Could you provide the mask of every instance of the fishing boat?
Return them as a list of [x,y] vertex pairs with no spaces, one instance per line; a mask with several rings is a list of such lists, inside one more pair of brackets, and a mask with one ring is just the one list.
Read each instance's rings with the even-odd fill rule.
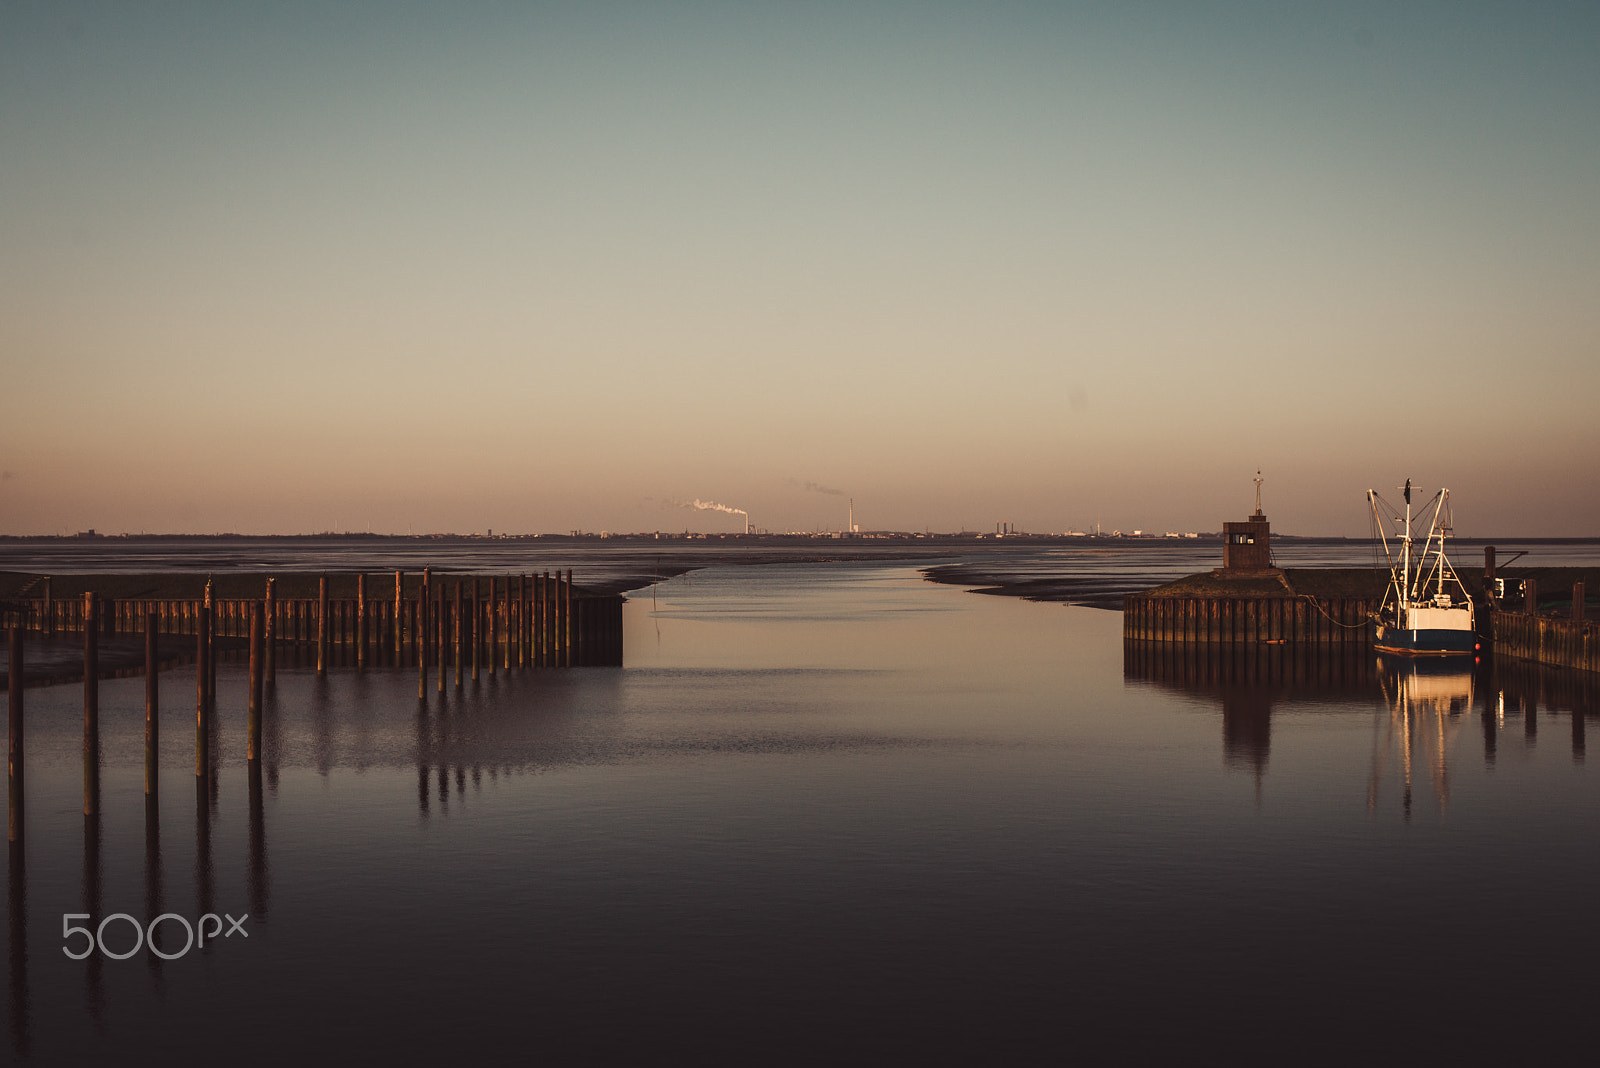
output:
[[[1390,580],[1382,605],[1375,615],[1374,647],[1380,652],[1412,656],[1448,656],[1473,654],[1478,648],[1473,601],[1443,551],[1445,539],[1453,533],[1448,489],[1441,489],[1413,516],[1411,483],[1408,478],[1404,488],[1404,515],[1372,489],[1368,491],[1377,542],[1381,543],[1390,568]],[[1420,556],[1415,551],[1415,527],[1426,515],[1428,526]]]

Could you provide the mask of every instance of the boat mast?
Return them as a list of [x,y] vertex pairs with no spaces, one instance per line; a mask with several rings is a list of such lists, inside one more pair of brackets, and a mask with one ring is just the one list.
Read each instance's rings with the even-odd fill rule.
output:
[[1404,498],[1406,506],[1405,524],[1402,537],[1402,577],[1401,594],[1404,607],[1409,607],[1412,596],[1409,572],[1411,551],[1411,483],[1409,477],[1404,488]]
[[1438,534],[1438,559],[1436,589],[1436,597],[1443,594],[1445,578],[1446,562],[1443,545],[1446,534],[1440,520],[1448,501],[1448,489],[1441,489],[1439,505],[1436,509],[1433,524]]

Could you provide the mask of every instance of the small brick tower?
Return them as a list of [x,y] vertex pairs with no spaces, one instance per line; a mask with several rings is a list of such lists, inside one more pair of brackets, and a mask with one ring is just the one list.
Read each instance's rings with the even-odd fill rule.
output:
[[1257,572],[1273,570],[1270,542],[1270,529],[1268,521],[1261,508],[1261,475],[1259,469],[1255,478],[1256,492],[1255,513],[1243,522],[1224,522],[1224,556],[1223,571],[1228,572]]

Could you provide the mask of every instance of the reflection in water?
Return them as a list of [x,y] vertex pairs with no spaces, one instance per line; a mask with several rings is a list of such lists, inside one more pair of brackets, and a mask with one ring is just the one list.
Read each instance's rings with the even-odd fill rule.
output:
[[[214,912],[214,879],[211,842],[211,824],[212,810],[209,802],[207,780],[196,777],[196,851],[194,869],[198,915]],[[210,781],[215,781],[216,776],[209,776]]]
[[263,803],[262,767],[260,761],[248,761],[248,781],[249,863],[247,883],[251,915],[263,922],[267,917],[269,905],[269,876]]
[[1373,653],[1290,646],[1233,647],[1129,640],[1124,642],[1124,677],[1216,703],[1222,713],[1224,757],[1228,765],[1264,773],[1270,757],[1272,714],[1290,705],[1300,712],[1322,707],[1344,709],[1370,701],[1387,710],[1387,726],[1375,740],[1369,799],[1374,800],[1381,766],[1400,769],[1408,810],[1413,777],[1425,773],[1442,804],[1450,792],[1446,756],[1466,716],[1479,715],[1485,764],[1494,764],[1508,718],[1522,717],[1522,743],[1530,749],[1537,744],[1540,712],[1569,715],[1573,762],[1582,763],[1585,752],[1585,722],[1600,706],[1600,679],[1589,673],[1554,668],[1508,658],[1492,661],[1382,657]]
[[1524,715],[1524,736],[1530,745],[1536,741],[1539,711],[1570,714],[1572,762],[1582,764],[1585,756],[1585,721],[1600,709],[1600,675],[1591,672],[1557,669],[1510,658],[1499,658],[1493,666],[1494,690],[1492,719],[1502,728],[1507,716]]
[[[101,873],[101,819],[98,811],[84,816],[82,910],[90,917],[90,924],[96,924],[102,916],[101,905],[102,890]],[[85,1007],[97,1028],[104,1028],[104,1015],[103,962],[98,952],[91,952],[85,962]]]
[[1388,712],[1383,730],[1375,731],[1368,805],[1375,808],[1386,766],[1392,757],[1402,779],[1402,808],[1408,818],[1412,808],[1414,782],[1425,772],[1432,785],[1434,796],[1441,809],[1448,803],[1450,783],[1448,759],[1452,741],[1473,703],[1476,664],[1462,658],[1422,659],[1378,655],[1377,659],[1379,687],[1384,696]]
[[1231,766],[1264,773],[1270,754],[1272,713],[1276,705],[1361,698],[1371,692],[1374,675],[1373,655],[1367,651],[1288,645],[1228,646],[1127,640],[1124,644],[1124,678],[1151,682],[1162,688],[1218,701],[1223,714],[1224,759]]
[[27,942],[27,904],[25,835],[19,826],[17,834],[9,843],[8,893],[11,1035],[13,1049],[19,1058],[27,1057],[31,1047],[31,1001],[29,983],[29,958]]
[[428,772],[430,755],[432,750],[431,737],[431,727],[428,702],[425,696],[418,700],[414,734],[418,780],[418,797],[419,813],[422,818],[426,819],[429,813],[429,787]]
[[332,754],[334,726],[332,717],[331,682],[327,675],[319,674],[314,681],[311,698],[311,720],[316,769],[321,775],[327,776],[332,768],[333,758]]
[[[144,796],[145,814],[145,855],[144,859],[146,888],[145,913],[147,923],[164,913],[163,872],[160,848],[159,799],[158,793],[153,790]],[[146,952],[147,965],[153,981],[160,985],[162,959],[154,952]],[[158,926],[149,936],[154,939],[161,939],[162,931]],[[165,949],[165,941],[160,944]]]

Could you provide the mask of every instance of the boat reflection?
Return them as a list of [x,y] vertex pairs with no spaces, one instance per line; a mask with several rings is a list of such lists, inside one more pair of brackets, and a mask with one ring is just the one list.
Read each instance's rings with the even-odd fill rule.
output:
[[1124,642],[1124,684],[1147,684],[1200,701],[1221,711],[1224,760],[1229,766],[1264,774],[1271,754],[1273,713],[1290,709],[1298,713],[1372,706],[1378,712],[1373,776],[1380,776],[1379,768],[1401,769],[1402,794],[1409,799],[1411,785],[1425,775],[1441,801],[1448,797],[1449,781],[1445,760],[1465,722],[1477,716],[1485,764],[1493,765],[1508,732],[1519,726],[1522,746],[1536,746],[1540,725],[1565,716],[1570,726],[1572,760],[1582,763],[1586,752],[1586,721],[1600,710],[1600,675],[1509,659],[1391,657],[1371,652],[1288,645],[1241,647],[1130,640]]
[[1377,655],[1378,684],[1388,711],[1375,725],[1371,776],[1368,791],[1368,808],[1377,807],[1382,783],[1391,769],[1400,776],[1403,812],[1410,817],[1415,784],[1426,778],[1441,809],[1449,802],[1449,756],[1454,738],[1473,706],[1476,683],[1474,665],[1459,661]]

